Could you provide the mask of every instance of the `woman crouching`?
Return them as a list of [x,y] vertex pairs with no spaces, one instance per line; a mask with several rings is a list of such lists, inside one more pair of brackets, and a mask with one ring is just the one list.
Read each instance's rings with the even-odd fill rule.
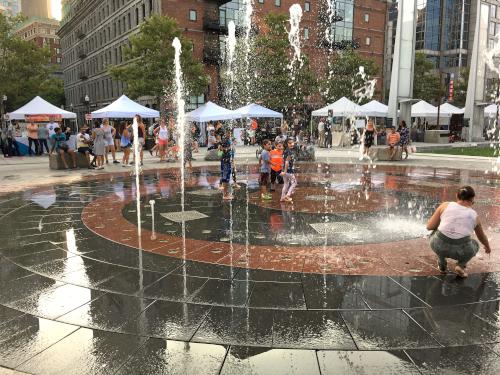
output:
[[459,189],[456,195],[456,202],[445,202],[440,205],[427,223],[427,229],[434,231],[430,238],[430,245],[432,249],[438,257],[438,266],[441,273],[446,273],[447,269],[447,257],[458,261],[454,271],[461,277],[467,277],[468,275],[465,270],[467,263],[475,256],[479,249],[479,243],[470,236],[475,232],[478,239],[483,245],[488,255],[491,251],[488,239],[483,230],[476,211],[471,208],[474,203],[475,192],[473,188],[469,186],[464,186]]

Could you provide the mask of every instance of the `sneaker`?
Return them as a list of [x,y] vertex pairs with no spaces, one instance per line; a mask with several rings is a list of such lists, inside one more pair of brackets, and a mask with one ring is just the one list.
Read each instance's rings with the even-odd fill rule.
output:
[[116,160],[115,161],[114,159],[113,164],[119,164],[120,162]]

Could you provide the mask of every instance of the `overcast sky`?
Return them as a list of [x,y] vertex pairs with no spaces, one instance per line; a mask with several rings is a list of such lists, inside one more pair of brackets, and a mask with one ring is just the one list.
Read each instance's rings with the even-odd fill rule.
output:
[[51,0],[51,7],[52,13],[54,17],[55,18],[59,20],[61,19],[61,0]]

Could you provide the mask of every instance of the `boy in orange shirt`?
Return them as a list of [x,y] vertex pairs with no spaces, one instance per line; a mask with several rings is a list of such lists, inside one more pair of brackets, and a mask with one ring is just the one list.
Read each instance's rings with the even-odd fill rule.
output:
[[396,132],[396,131],[395,127],[391,127],[391,132],[388,137],[388,142],[390,150],[390,159],[393,160],[395,156],[398,149],[398,145],[400,141],[400,134]]
[[281,174],[283,163],[283,151],[284,147],[282,142],[277,142],[275,148],[270,152],[271,164],[271,191],[275,191],[276,180],[278,180],[278,183],[281,184],[283,183],[283,177],[282,179]]

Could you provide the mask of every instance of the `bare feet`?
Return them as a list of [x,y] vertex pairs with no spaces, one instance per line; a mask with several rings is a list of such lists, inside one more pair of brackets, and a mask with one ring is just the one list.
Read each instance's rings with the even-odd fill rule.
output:
[[455,271],[459,277],[463,278],[467,278],[468,276],[468,275],[463,268],[458,265],[455,267]]

